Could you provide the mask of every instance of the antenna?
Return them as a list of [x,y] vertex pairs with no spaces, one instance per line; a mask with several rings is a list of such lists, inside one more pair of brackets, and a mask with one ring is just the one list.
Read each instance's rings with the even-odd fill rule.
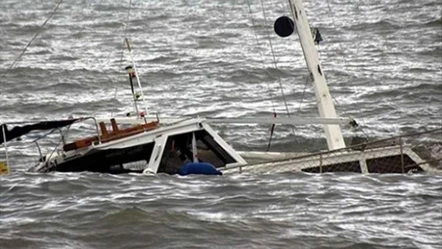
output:
[[[129,76],[134,101],[135,109],[136,113],[137,111],[137,117],[142,117],[148,114],[147,109],[147,105],[145,100],[144,95],[143,89],[141,84],[137,68],[134,59],[130,44],[128,38],[125,38],[125,42],[126,44],[131,58],[132,66],[126,67],[127,72],[128,70]],[[144,115],[141,115],[138,110],[137,103],[138,98],[141,98],[142,101],[144,106]],[[134,92],[133,83],[131,79],[135,77],[137,81],[140,94],[139,96]]]

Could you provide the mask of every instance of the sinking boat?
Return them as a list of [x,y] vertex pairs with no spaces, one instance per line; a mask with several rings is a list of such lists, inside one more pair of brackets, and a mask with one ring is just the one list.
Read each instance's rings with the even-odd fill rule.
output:
[[[171,174],[208,174],[213,175],[228,174],[293,172],[300,171],[314,173],[337,172],[372,173],[414,173],[421,172],[440,173],[438,166],[442,158],[424,159],[414,151],[411,146],[404,143],[406,136],[402,136],[349,146],[345,144],[340,125],[358,126],[353,119],[337,117],[334,105],[326,83],[325,74],[321,67],[315,45],[320,39],[318,31],[312,32],[301,0],[291,0],[290,4],[293,20],[285,17],[275,23],[275,31],[281,36],[289,35],[296,27],[310,76],[316,95],[320,117],[310,119],[263,117],[244,119],[220,119],[199,117],[178,119],[170,121],[146,116],[147,110],[140,111],[137,103],[144,98],[141,85],[132,55],[132,66],[127,67],[131,89],[134,99],[135,118],[120,118],[100,119],[92,117],[65,120],[36,122],[26,125],[14,123],[6,123],[1,126],[1,142],[5,143],[6,164],[9,165],[7,142],[28,132],[35,130],[49,130],[51,135],[56,129],[61,136],[59,145],[48,154],[42,155],[38,142],[42,137],[35,139],[39,153],[38,163],[29,170],[36,172],[76,172],[87,171],[116,174],[133,172],[148,174],[166,173]],[[232,148],[212,127],[212,123],[250,123],[288,125],[323,124],[328,150],[310,154],[299,154],[292,152],[239,152]],[[92,127],[94,134],[68,142],[71,127],[83,121]],[[426,132],[440,136],[442,129]],[[137,81],[139,92],[135,92],[133,78]],[[131,53],[129,42],[126,38],[127,47]],[[15,126],[11,130],[7,129],[11,125]]]

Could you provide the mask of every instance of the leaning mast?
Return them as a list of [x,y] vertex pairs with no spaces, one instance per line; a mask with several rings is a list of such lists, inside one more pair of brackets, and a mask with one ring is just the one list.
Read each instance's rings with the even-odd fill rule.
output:
[[[302,0],[289,0],[291,10],[294,20],[306,62],[314,88],[318,104],[319,113],[321,118],[335,118],[337,117],[332,98],[327,85],[324,72],[321,67],[318,54],[315,46],[307,16],[304,9]],[[340,126],[331,124],[325,124],[324,129],[329,150],[344,148],[345,144]]]

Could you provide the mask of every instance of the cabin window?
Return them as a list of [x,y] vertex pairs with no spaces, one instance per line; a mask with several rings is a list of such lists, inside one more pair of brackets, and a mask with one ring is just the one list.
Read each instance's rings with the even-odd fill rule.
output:
[[[124,149],[122,152],[123,156],[117,156],[116,161],[119,161],[117,167],[122,169],[123,171],[138,172],[142,172],[146,168],[149,161],[151,157],[154,145],[154,143],[148,143],[150,144],[145,144]],[[111,156],[110,161],[113,161]],[[110,167],[115,167],[114,165]]]
[[[419,172],[423,170],[407,155],[405,153],[401,159],[401,155],[389,156],[380,158],[366,159],[368,171],[370,173],[406,173],[410,171],[413,172]],[[403,161],[403,166],[401,165]]]
[[361,169],[360,166],[359,161],[354,161],[350,162],[346,162],[328,165],[325,165],[321,167],[314,167],[303,169],[301,170],[304,172],[314,173],[339,172],[350,172],[361,173]]
[[120,173],[137,172],[142,172],[149,162],[153,149],[154,143],[145,144],[121,149],[93,150],[89,152],[81,158],[68,161],[58,166],[56,171],[90,171],[116,174]]
[[[189,133],[181,134],[169,137],[159,166],[158,173],[163,172],[171,174],[177,173],[180,167],[186,163],[193,161],[192,142],[193,137],[192,132]],[[197,151],[197,157],[199,162],[206,162],[211,164],[218,168],[219,167],[223,167],[227,164],[236,162],[234,158],[229,155],[205,130],[195,131],[195,136]]]

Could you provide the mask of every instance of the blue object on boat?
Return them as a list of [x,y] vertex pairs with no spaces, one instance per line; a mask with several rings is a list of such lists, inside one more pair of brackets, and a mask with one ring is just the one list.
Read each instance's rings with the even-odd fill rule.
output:
[[188,175],[191,174],[213,175],[222,175],[222,172],[218,171],[215,166],[209,163],[203,163],[205,162],[200,163],[192,162],[193,163],[188,163],[184,165],[179,169],[178,174],[182,176]]

